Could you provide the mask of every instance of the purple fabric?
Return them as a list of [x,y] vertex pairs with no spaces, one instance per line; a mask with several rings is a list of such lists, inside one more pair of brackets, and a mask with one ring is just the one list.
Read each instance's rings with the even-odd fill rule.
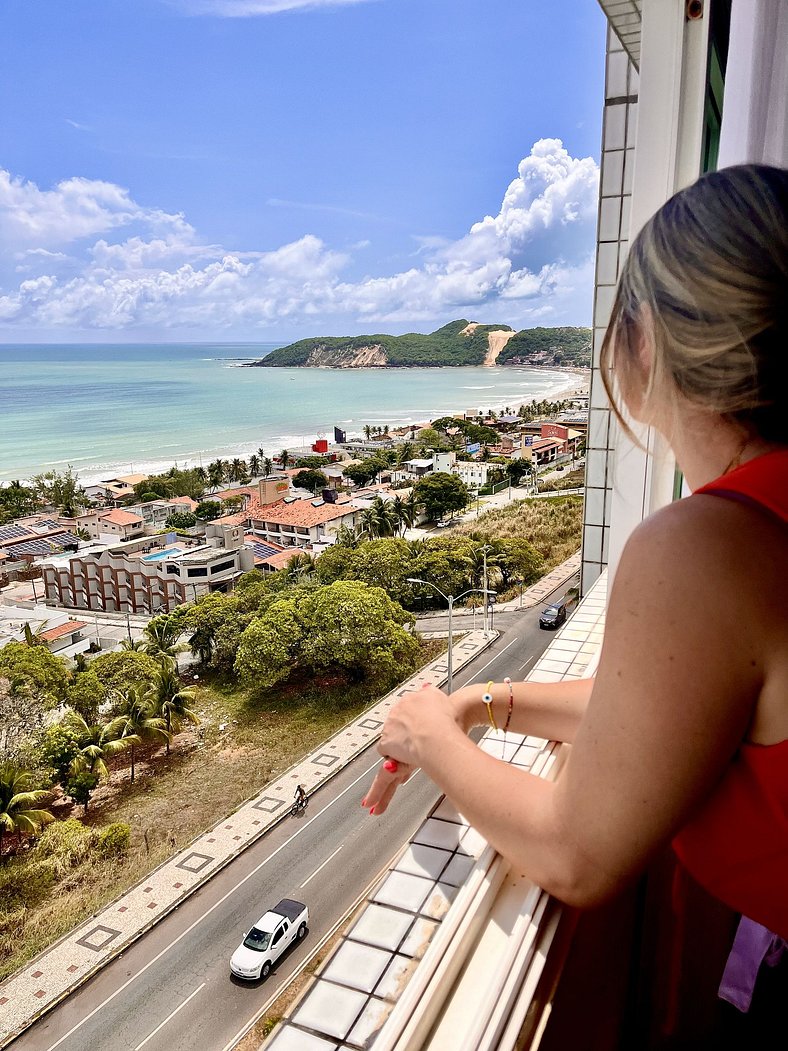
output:
[[760,924],[746,917],[742,917],[726,965],[718,993],[719,998],[727,1001],[744,1013],[749,1011],[760,967],[765,961],[768,966],[773,967],[777,965],[788,945],[784,940]]

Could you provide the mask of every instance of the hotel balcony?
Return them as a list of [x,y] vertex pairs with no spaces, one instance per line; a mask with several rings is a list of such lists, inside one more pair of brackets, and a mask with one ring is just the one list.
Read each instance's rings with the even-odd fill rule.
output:
[[[331,1051],[370,1048],[380,1051],[567,1051],[671,1051],[764,1046],[781,1032],[759,1033],[756,1022],[717,998],[717,990],[739,917],[706,895],[664,851],[631,888],[601,907],[582,912],[562,905],[498,855],[443,797],[348,921],[341,939],[263,1047],[268,1051]],[[673,456],[655,432],[640,430],[634,443],[618,426],[601,382],[598,354],[630,238],[671,194],[717,165],[756,160],[788,166],[788,126],[765,119],[770,109],[786,114],[782,85],[788,75],[788,19],[783,5],[757,0],[731,8],[730,0],[598,0],[608,19],[606,71],[594,306],[594,350],[589,418],[580,605],[528,676],[530,680],[549,681],[593,676],[601,646],[608,587],[627,537],[644,517],[685,493]],[[479,746],[545,779],[559,776],[568,747],[532,737],[486,733]]]

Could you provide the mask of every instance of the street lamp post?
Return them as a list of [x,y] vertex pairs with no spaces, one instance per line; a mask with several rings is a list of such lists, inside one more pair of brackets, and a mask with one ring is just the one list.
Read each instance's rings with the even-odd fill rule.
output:
[[[447,659],[447,691],[451,695],[453,683],[453,657],[452,652],[453,642],[452,623],[454,603],[467,595],[481,590],[476,588],[469,589],[457,596],[447,595],[433,583],[417,578],[406,578],[408,583],[424,585],[433,589],[446,600],[448,607],[448,629],[449,639]],[[487,595],[485,591],[485,603],[487,600]]]

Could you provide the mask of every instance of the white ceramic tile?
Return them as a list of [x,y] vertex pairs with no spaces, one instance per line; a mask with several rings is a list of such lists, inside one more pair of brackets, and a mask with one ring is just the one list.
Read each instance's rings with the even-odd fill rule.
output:
[[631,210],[631,196],[625,196],[622,198],[621,213],[621,234],[623,240],[629,238]]
[[452,802],[445,796],[434,812],[435,817],[448,821],[452,821],[460,824],[467,825],[468,823],[464,817],[460,814]]
[[292,1022],[323,1034],[343,1039],[354,1024],[367,1000],[366,994],[319,979],[312,987],[292,1017]]
[[619,197],[602,198],[600,204],[599,225],[598,236],[600,241],[618,241],[620,229],[620,210],[621,202]]
[[429,817],[418,830],[413,838],[413,842],[421,843],[450,850],[456,849],[464,835],[464,829],[452,823],[437,820]]
[[437,883],[427,898],[421,909],[422,913],[431,918],[440,920],[446,915],[453,900],[456,895],[458,888],[454,886],[444,883]]
[[461,851],[478,859],[487,847],[487,841],[475,829],[470,827],[463,838],[462,849]]
[[268,1051],[337,1051],[337,1044],[333,1041],[325,1040],[313,1035],[288,1026],[280,1029],[271,1042],[267,1046]]
[[597,256],[597,283],[611,285],[615,283],[617,277],[618,257],[618,244],[614,241],[599,242]]
[[353,1046],[364,1049],[372,1047],[374,1040],[390,1013],[391,1005],[382,1000],[371,998],[358,1021],[347,1038],[347,1042]]
[[606,82],[606,97],[611,98],[626,96],[628,89],[628,76],[629,58],[625,51],[611,52],[608,56]]
[[432,879],[437,880],[451,857],[451,852],[426,845],[412,843],[396,864],[396,870]]
[[540,669],[549,671],[553,671],[557,673],[562,673],[568,669],[570,661],[561,661],[548,658],[540,661]]
[[475,859],[467,855],[461,854],[455,854],[444,871],[441,878],[441,882],[454,886],[462,886],[470,873],[475,863]]
[[[594,323],[599,326],[607,324],[609,319],[614,298],[615,290],[614,286],[602,285],[597,286]],[[620,198],[613,198],[617,203]]]
[[[603,449],[607,448],[609,421],[609,409],[595,409],[590,412],[589,427],[589,445],[590,449]],[[589,453],[586,459],[588,464],[591,457]],[[597,381],[601,383],[601,378]],[[596,376],[594,381],[597,382]]]
[[380,903],[392,905],[413,912],[418,912],[432,887],[432,881],[403,873],[392,871],[385,879],[374,895],[374,900]]
[[535,682],[540,682],[544,683],[560,681],[561,676],[553,672],[542,671],[537,668],[529,677],[528,681]]
[[625,148],[625,131],[626,103],[605,105],[604,114],[603,147],[607,150]]
[[626,138],[626,147],[636,147],[637,136],[638,105],[636,103],[628,105],[628,111]]
[[394,951],[398,948],[410,926],[412,921],[412,917],[396,910],[380,905],[369,903],[350,932],[349,937]]
[[603,155],[602,165],[601,188],[602,196],[620,195],[622,191],[624,162],[624,150],[606,150]]
[[601,560],[601,555],[602,531],[601,526],[587,525],[583,531],[583,547],[584,557],[595,560]]
[[419,959],[423,956],[438,925],[435,921],[424,917],[417,917],[411,929],[400,950],[402,954]]
[[414,971],[418,965],[417,960],[397,955],[391,960],[387,969],[375,991],[376,995],[396,1002]]
[[361,944],[352,940],[344,940],[321,972],[320,977],[367,992],[371,993],[390,961],[390,953],[381,949]]
[[585,494],[584,515],[584,519],[587,524],[604,525],[605,490],[600,488],[587,488]]

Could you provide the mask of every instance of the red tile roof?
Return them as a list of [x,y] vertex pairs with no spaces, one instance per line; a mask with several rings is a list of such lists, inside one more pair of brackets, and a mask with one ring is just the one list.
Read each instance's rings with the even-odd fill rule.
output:
[[251,517],[256,521],[265,521],[285,525],[309,527],[326,523],[353,513],[356,509],[347,505],[321,504],[315,507],[310,500],[299,500],[287,504],[282,501],[263,507],[254,508]]
[[110,511],[100,513],[99,518],[100,522],[107,521],[113,524],[120,525],[135,525],[141,527],[144,525],[142,518],[136,514],[120,509],[115,509]]
[[75,621],[70,620],[58,626],[38,632],[39,637],[47,641],[53,641],[66,635],[72,634],[88,626],[87,622]]

